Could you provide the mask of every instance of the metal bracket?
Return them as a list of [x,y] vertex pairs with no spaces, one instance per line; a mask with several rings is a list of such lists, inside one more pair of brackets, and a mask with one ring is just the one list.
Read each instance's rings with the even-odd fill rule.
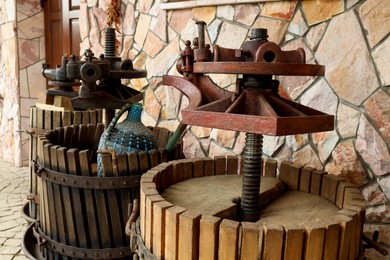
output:
[[381,245],[377,242],[379,234],[379,231],[375,230],[373,234],[373,235],[372,239],[367,236],[363,234],[362,236],[362,240],[366,243],[364,246],[364,248],[372,248],[379,252],[381,254],[385,256],[388,255],[388,251]]
[[38,204],[40,204],[40,200],[38,195],[33,193],[28,193],[27,195],[27,199],[31,201],[33,201],[33,203]]

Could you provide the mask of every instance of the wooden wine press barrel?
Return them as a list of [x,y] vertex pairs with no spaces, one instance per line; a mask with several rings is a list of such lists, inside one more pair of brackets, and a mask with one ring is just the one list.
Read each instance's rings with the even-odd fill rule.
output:
[[102,154],[102,165],[106,177],[96,177],[96,151],[99,140],[104,128],[103,124],[91,125],[82,124],[77,126],[61,127],[39,135],[37,140],[38,152],[38,160],[36,165],[36,171],[41,185],[40,200],[40,219],[36,224],[33,232],[41,249],[38,258],[53,259],[128,259],[133,253],[129,246],[129,238],[125,232],[125,225],[129,218],[129,207],[139,196],[140,176],[152,167],[169,160],[183,158],[181,141],[177,143],[170,154],[163,148],[172,134],[168,130],[156,127],[152,129],[158,138],[160,149],[137,153],[133,152],[117,154]]
[[37,177],[33,170],[33,165],[31,162],[36,159],[38,147],[37,145],[38,135],[47,131],[52,130],[58,127],[65,127],[73,125],[88,124],[96,124],[102,122],[102,110],[100,109],[79,111],[72,111],[68,110],[60,111],[55,111],[39,108],[34,106],[30,108],[30,125],[29,123],[30,144],[29,163],[30,161],[29,174],[29,192],[28,196],[29,202],[23,206],[22,212],[25,219],[30,223],[38,219],[39,219],[39,198],[40,188],[38,184]]
[[286,161],[281,163],[277,177],[277,161],[268,159],[264,165],[259,198],[259,220],[255,222],[239,221],[239,207],[235,200],[241,193],[242,177],[239,170],[240,160],[234,156],[218,156],[213,159],[207,158],[178,160],[162,164],[152,169],[141,177],[141,193],[140,218],[137,224],[138,229],[136,250],[147,259],[241,259],[341,259],[357,259],[361,243],[362,230],[365,213],[365,202],[360,192],[341,177],[307,167],[301,167]]

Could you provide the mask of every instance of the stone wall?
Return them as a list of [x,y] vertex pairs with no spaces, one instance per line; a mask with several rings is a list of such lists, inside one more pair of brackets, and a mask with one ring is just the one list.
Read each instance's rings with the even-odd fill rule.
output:
[[30,106],[35,104],[39,93],[44,92],[46,88],[45,81],[41,74],[42,63],[44,62],[45,49],[44,48],[44,28],[43,11],[39,4],[39,0],[22,0],[12,1],[0,0],[0,48],[1,52],[0,57],[0,129],[0,158],[13,163],[18,166],[27,165],[29,153],[29,137],[26,133],[20,131],[28,130],[30,110]]
[[[19,78],[20,100],[20,114],[21,130],[28,130],[29,128],[30,107],[36,104],[39,93],[45,92],[46,88],[46,80],[41,74],[42,65],[45,61],[44,19],[43,7],[41,8],[39,0],[17,0],[17,31],[19,59]],[[30,144],[29,143],[29,137],[24,131],[21,135],[21,157],[24,165],[28,164]]]
[[[165,127],[174,131],[180,120],[180,110],[188,105],[188,100],[172,87],[161,85],[162,75],[178,75],[175,64],[179,51],[183,48],[185,40],[191,40],[197,35],[196,20],[204,20],[207,24],[206,38],[209,43],[231,48],[238,48],[246,41],[252,28],[261,27],[269,28],[269,40],[279,44],[286,50],[301,47],[306,51],[307,62],[326,65],[326,77],[279,77],[282,87],[293,100],[336,116],[336,129],[330,132],[276,137],[264,136],[264,155],[281,160],[287,159],[301,165],[309,165],[318,169],[324,169],[332,174],[345,176],[362,191],[368,203],[367,216],[368,229],[375,227],[375,223],[390,223],[390,156],[389,152],[390,136],[390,68],[388,64],[390,49],[390,19],[390,1],[363,0],[305,1],[293,1],[217,6],[178,10],[160,10],[158,0],[132,1],[121,2],[120,47],[121,58],[132,58],[136,68],[148,69],[147,78],[128,81],[128,85],[145,92],[143,122],[148,125]],[[244,133],[191,126],[184,136],[186,157],[212,156],[223,154],[241,154],[244,141]],[[82,0],[80,21],[82,41],[82,49],[91,48],[96,55],[103,52],[105,20],[108,1]],[[232,89],[236,76],[214,76],[213,80],[222,88]],[[381,239],[390,245],[389,226],[382,225]]]
[[16,20],[15,2],[2,0],[0,2],[0,141],[0,156],[6,160],[20,165],[20,157],[18,152],[18,148],[20,145],[20,135],[16,132],[20,129],[19,118],[19,104],[18,81],[18,64],[17,55],[12,55],[17,53]]

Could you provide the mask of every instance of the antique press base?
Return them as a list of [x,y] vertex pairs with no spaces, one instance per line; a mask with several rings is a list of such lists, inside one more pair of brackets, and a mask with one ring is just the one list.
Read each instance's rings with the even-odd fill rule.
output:
[[240,163],[239,158],[234,156],[220,156],[213,158],[188,159],[173,161],[150,170],[141,178],[141,197],[140,220],[138,224],[138,245],[133,247],[143,255],[152,255],[156,259],[260,259],[283,259],[284,255],[291,259],[358,259],[360,247],[360,240],[364,218],[364,203],[362,195],[352,185],[338,177],[306,167],[298,167],[290,162],[282,162],[279,174],[276,178],[276,161],[270,159],[264,164],[260,190],[258,194],[259,201],[257,215],[258,220],[254,222],[240,221],[240,206],[232,199],[240,196],[243,176],[237,174]]

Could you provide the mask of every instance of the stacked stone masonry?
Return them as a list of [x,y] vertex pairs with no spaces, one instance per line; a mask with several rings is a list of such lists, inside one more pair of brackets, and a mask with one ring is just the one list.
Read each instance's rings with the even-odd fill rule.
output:
[[[179,75],[175,67],[176,60],[185,40],[191,40],[198,35],[195,21],[202,20],[206,22],[206,43],[232,48],[239,48],[249,37],[252,28],[263,27],[268,28],[269,40],[281,45],[284,50],[294,49],[301,47],[306,51],[307,63],[326,65],[326,77],[279,77],[282,88],[292,100],[335,116],[335,130],[330,132],[276,137],[264,136],[264,155],[279,160],[289,160],[295,163],[325,170],[332,174],[344,176],[361,190],[368,204],[366,218],[366,231],[380,228],[380,241],[390,244],[390,87],[390,67],[388,63],[390,52],[390,1],[371,0],[297,1],[283,1],[200,7],[191,9],[169,10],[160,9],[160,0],[121,0],[119,32],[117,38],[120,43],[120,57],[132,59],[136,68],[147,69],[148,77],[123,82],[145,93],[143,121],[146,125],[164,127],[174,131],[181,119],[181,110],[187,106],[188,100],[178,90],[161,84],[163,74]],[[0,0],[1,51],[0,66],[11,77],[0,77],[1,121],[0,137],[8,143],[2,142],[0,154],[3,158],[12,161],[7,152],[13,149],[15,157],[28,158],[25,150],[20,151],[22,137],[7,138],[16,135],[14,131],[25,126],[28,117],[25,113],[44,84],[37,68],[43,58],[41,36],[27,19],[42,20],[41,10],[37,6],[38,1],[16,1],[17,16],[9,17],[9,9],[4,6],[11,1]],[[239,155],[243,149],[245,134],[229,131],[192,126],[187,129],[184,138],[186,157],[196,157],[222,155]],[[89,48],[97,55],[103,52],[105,23],[108,0],[81,0],[80,18],[81,50]],[[234,90],[236,75],[210,75],[219,86],[229,90]],[[28,50],[23,56],[19,53],[18,67],[5,53],[16,50],[18,45],[20,50]],[[23,119],[13,124],[19,113]],[[16,90],[15,84],[19,84],[20,92]],[[23,28],[13,29],[16,25]]]

